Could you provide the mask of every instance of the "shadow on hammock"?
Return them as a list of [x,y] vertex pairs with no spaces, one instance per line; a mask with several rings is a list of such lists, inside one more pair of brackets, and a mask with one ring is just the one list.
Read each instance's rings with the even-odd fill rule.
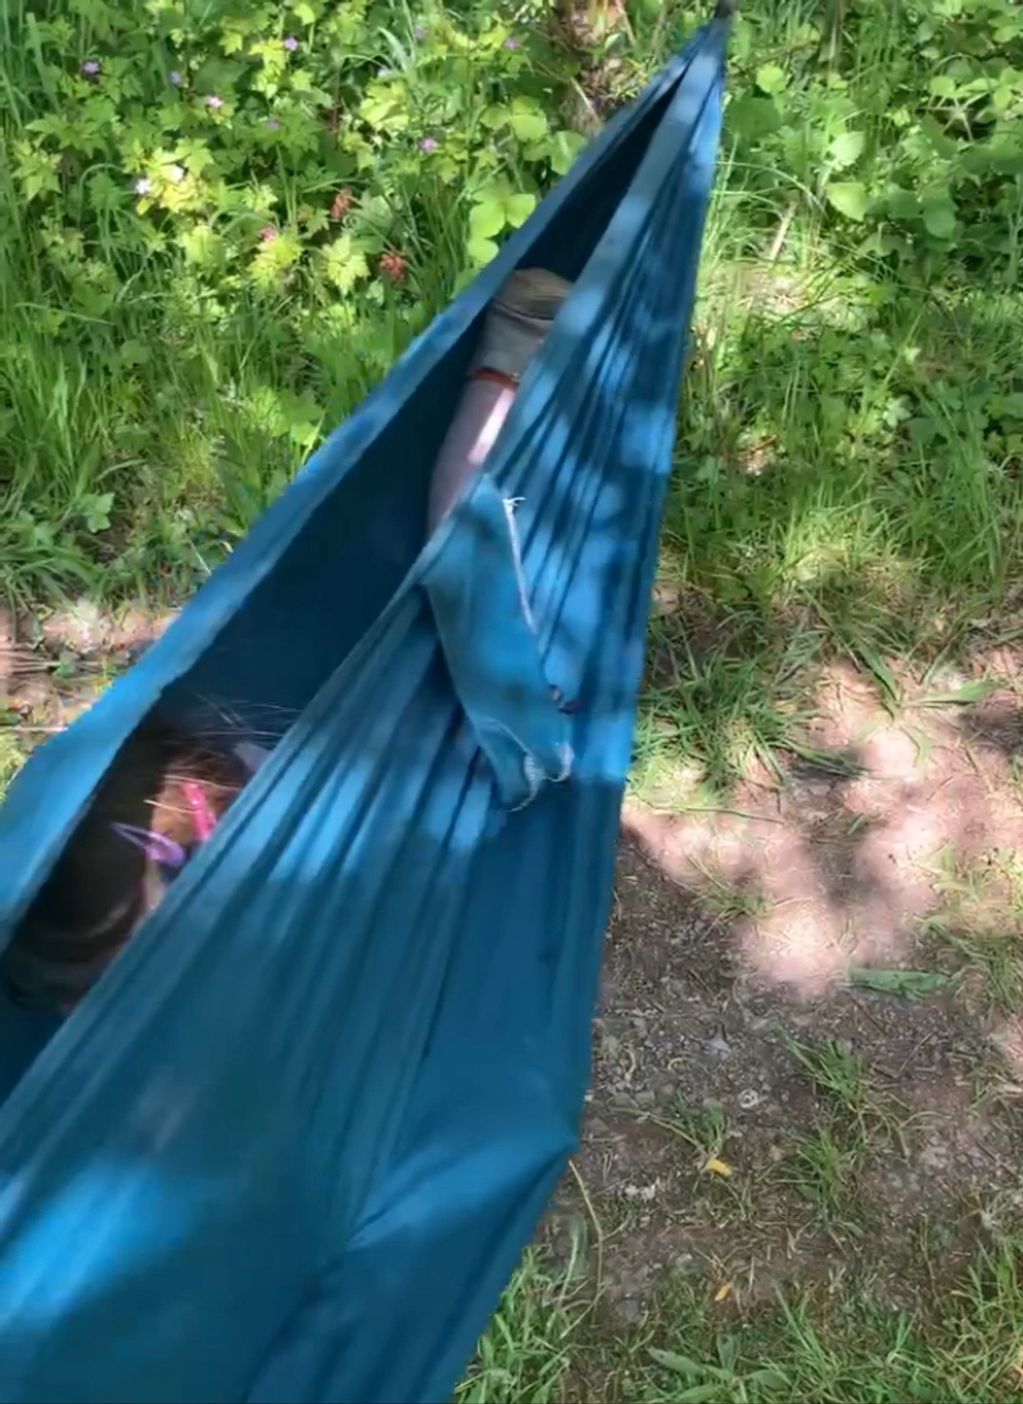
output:
[[[231,705],[243,740],[273,708],[296,719],[133,941],[17,1079],[0,1112],[1,1397],[12,1399],[447,1399],[448,1395],[573,1146],[589,1068],[590,1028],[633,723],[688,319],[720,120],[724,25],[716,22],[602,135],[568,178],[323,449],[161,639],[82,719],[30,758],[0,818],[0,936],[8,937],[127,738],[157,706],[194,731]],[[428,543],[424,534],[430,478],[486,308],[513,269],[529,263],[569,277],[575,287],[526,377],[484,474]],[[514,557],[494,530],[493,502],[516,504]]]

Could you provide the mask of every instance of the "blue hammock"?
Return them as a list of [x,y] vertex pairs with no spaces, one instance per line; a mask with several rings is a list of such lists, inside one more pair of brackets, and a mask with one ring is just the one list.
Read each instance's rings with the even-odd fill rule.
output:
[[[717,18],[603,134],[495,260],[417,342],[191,602],[165,637],[78,722],[31,757],[0,816],[0,949],[50,870],[122,743],[156,706],[190,726],[226,709],[255,736],[271,713],[292,719],[271,756],[111,970],[59,1029],[29,1011],[0,1006],[0,1399],[7,1401],[400,1401],[446,1399],[573,1151],[589,1068],[590,1024],[606,920],[684,345],[719,130],[726,21]],[[488,301],[521,264],[547,266],[575,283],[478,483],[424,548],[429,479]]]

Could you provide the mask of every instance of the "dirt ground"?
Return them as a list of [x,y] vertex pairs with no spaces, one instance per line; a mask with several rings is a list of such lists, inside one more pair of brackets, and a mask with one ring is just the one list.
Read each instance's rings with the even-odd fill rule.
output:
[[86,600],[39,616],[26,613],[18,615],[0,605],[0,723],[7,726],[21,749],[25,752],[74,720],[118,674],[130,666],[173,620],[174,612],[164,609],[126,608],[112,613]]
[[720,810],[628,802],[595,1043],[595,1079],[577,1171],[552,1222],[555,1242],[580,1224],[591,1243],[607,1309],[622,1326],[641,1319],[660,1282],[679,1271],[702,1282],[723,1312],[741,1311],[783,1288],[847,1289],[853,1282],[893,1308],[916,1308],[1023,1215],[1019,1170],[1023,1148],[1023,1036],[1019,1022],[1023,816],[1015,767],[1023,742],[1016,659],[1004,653],[978,660],[974,676],[948,675],[925,691],[906,683],[895,715],[851,667],[835,667],[821,681],[814,738],[823,766],[795,763],[779,776],[756,775]]

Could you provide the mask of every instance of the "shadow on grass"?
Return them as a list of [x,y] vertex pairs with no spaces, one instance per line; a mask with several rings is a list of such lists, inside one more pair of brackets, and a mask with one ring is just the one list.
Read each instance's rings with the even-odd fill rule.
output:
[[830,297],[800,301],[791,279],[779,274],[785,305],[765,310],[771,287],[741,292],[718,342],[705,325],[687,383],[678,467],[668,504],[640,729],[639,770],[666,753],[683,761],[721,794],[781,746],[801,755],[815,681],[828,663],[845,656],[871,677],[886,700],[897,705],[905,673],[940,684],[1020,635],[1018,550],[1023,524],[1020,420],[1007,393],[1023,343],[1008,299],[965,293],[868,309]]

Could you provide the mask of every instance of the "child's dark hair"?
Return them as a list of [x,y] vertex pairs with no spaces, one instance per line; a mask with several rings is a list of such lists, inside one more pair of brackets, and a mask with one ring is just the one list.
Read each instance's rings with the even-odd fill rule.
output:
[[0,977],[15,1000],[68,1011],[84,996],[161,898],[168,884],[230,806],[250,776],[247,768],[232,754],[181,732],[163,720],[150,720],[125,743],[57,863],[0,957]]

